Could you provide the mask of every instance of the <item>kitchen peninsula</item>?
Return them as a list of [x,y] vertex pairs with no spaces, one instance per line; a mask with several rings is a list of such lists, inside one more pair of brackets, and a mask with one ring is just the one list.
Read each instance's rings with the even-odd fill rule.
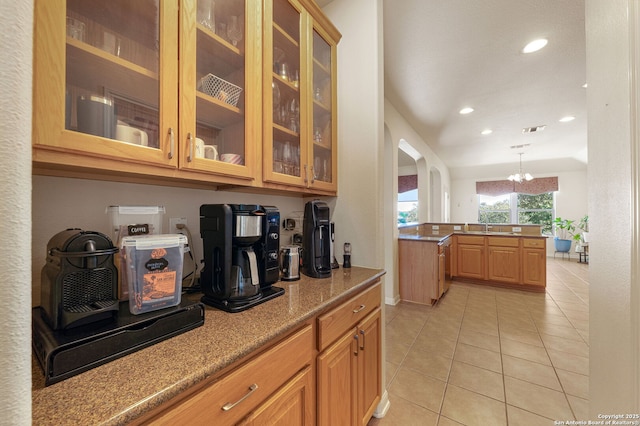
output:
[[[337,410],[329,410],[327,404],[333,403],[331,392],[324,392],[323,372],[331,376],[332,370],[326,371],[324,361],[333,354],[346,334],[356,330],[368,339],[360,345],[368,351],[362,360],[367,359],[365,385],[353,383],[351,388],[366,405],[364,409],[353,407],[349,424],[356,418],[368,420],[379,401],[381,391],[380,340],[381,318],[380,314],[382,270],[354,267],[334,270],[330,279],[313,279],[303,276],[300,281],[276,283],[285,288],[285,295],[240,313],[231,314],[211,308],[206,308],[204,325],[200,327],[47,387],[37,361],[33,358],[33,388],[32,392],[33,424],[46,425],[107,424],[144,423],[153,419],[169,425],[172,413],[177,412],[183,425],[201,415],[218,424],[235,423],[246,415],[253,416],[294,384],[303,383],[309,387],[316,387],[315,371],[318,371],[318,392],[306,387],[302,393],[307,399],[317,395],[317,401],[304,400],[306,415],[314,418],[317,410],[319,423],[327,424],[332,420],[320,421]],[[239,371],[254,373],[261,370],[266,378],[254,394],[232,410],[224,411],[207,399],[204,406],[212,412],[196,409],[185,412],[181,410],[224,386],[224,403],[236,401],[233,380]],[[281,370],[291,374],[284,377],[277,376]],[[237,389],[241,396],[247,393],[247,388]],[[218,416],[230,413],[238,419]],[[255,374],[250,378],[252,382],[261,380]],[[199,298],[199,293],[188,297]],[[343,400],[352,400],[338,395]]]
[[538,292],[544,292],[546,285],[546,237],[541,234],[539,225],[504,225],[433,223],[425,223],[399,228],[399,283],[401,300],[424,304],[434,304],[447,291],[449,278],[484,285],[498,286]]

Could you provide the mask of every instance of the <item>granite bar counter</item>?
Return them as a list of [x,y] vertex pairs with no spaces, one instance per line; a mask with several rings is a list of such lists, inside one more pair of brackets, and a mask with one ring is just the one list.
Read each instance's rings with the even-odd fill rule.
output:
[[[347,298],[373,283],[384,274],[383,270],[355,267],[348,269],[336,269],[330,278],[314,279],[302,275],[301,280],[290,282],[281,281],[275,284],[286,289],[284,295],[243,312],[230,314],[210,307],[206,308],[204,325],[50,386],[44,387],[44,376],[34,355],[32,359],[32,408],[34,425],[106,425],[125,424],[176,396],[187,389],[241,360],[256,350],[337,302]],[[197,302],[201,294],[186,296]]]

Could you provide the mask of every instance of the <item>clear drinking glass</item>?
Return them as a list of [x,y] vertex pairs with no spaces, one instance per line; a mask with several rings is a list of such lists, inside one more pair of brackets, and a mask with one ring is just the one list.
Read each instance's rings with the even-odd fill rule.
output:
[[198,11],[197,18],[198,22],[213,32],[215,32],[215,0],[198,0]]

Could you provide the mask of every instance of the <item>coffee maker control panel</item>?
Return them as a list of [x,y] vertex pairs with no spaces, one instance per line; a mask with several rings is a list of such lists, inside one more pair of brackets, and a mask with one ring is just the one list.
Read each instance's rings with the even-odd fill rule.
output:
[[279,239],[280,213],[276,206],[261,206],[265,213],[265,219],[264,224],[265,228],[263,233],[266,237],[264,242],[265,246],[264,261],[264,278],[261,284],[264,287],[268,287],[279,280]]

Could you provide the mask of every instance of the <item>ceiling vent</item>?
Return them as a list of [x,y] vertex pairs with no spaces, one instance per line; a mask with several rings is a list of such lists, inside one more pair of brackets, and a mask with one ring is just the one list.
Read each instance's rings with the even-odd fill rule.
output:
[[539,126],[523,128],[522,133],[526,134],[527,133],[541,132],[542,131],[545,129],[546,125],[541,125]]

